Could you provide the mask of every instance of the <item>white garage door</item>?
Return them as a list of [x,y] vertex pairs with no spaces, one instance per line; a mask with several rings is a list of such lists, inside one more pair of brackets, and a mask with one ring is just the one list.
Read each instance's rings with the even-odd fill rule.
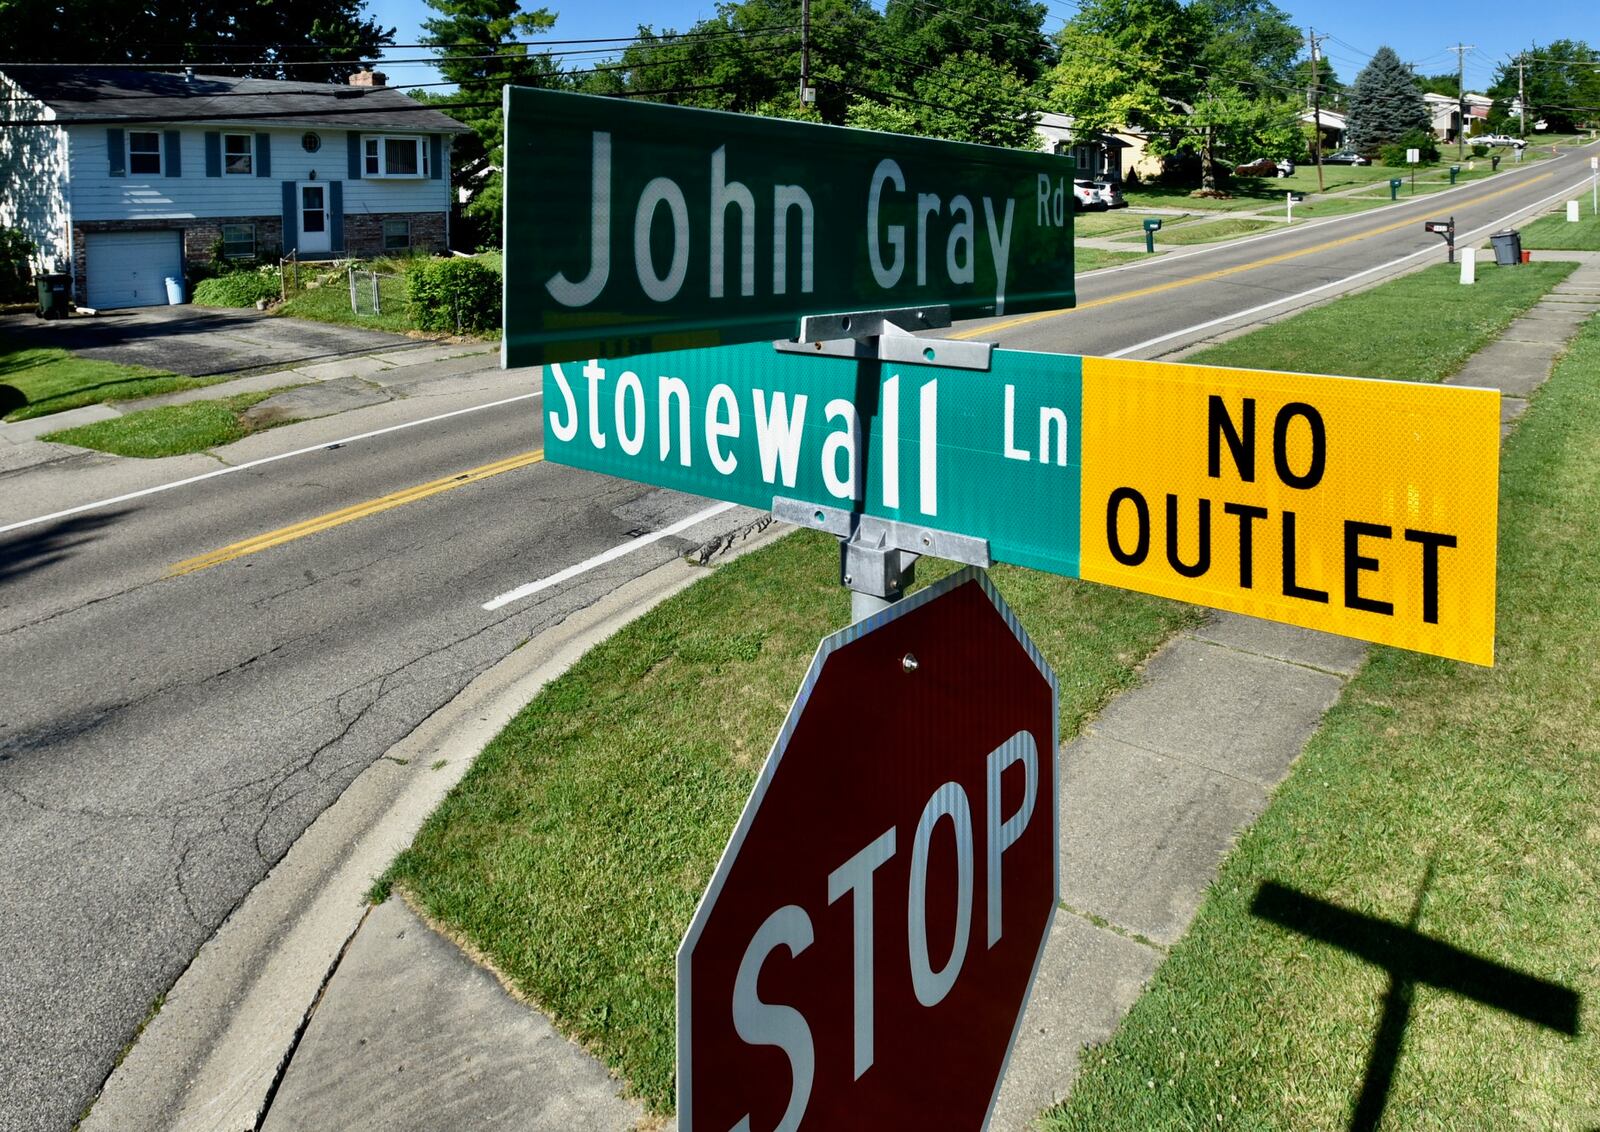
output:
[[181,275],[181,234],[176,231],[141,231],[90,234],[87,239],[87,275],[88,305],[99,310],[165,304],[167,300],[164,279]]

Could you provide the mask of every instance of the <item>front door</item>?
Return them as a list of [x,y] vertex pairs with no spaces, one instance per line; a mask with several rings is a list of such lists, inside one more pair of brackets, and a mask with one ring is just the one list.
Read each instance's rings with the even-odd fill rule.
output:
[[298,244],[299,253],[303,256],[329,252],[331,248],[326,185],[319,183],[304,183],[299,186],[300,202],[300,234]]

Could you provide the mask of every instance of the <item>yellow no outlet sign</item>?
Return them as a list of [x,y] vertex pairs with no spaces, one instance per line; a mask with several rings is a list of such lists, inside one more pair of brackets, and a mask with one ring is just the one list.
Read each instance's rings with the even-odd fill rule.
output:
[[1085,357],[1082,364],[1081,576],[1094,581],[1486,665],[1493,663],[1500,396],[1496,391]]

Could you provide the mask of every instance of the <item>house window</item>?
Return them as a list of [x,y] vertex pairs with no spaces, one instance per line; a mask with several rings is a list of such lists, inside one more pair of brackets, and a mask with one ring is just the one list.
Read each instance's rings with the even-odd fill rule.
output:
[[130,131],[128,135],[128,168],[131,174],[159,176],[162,172],[161,134],[155,131]]
[[223,254],[227,260],[239,260],[254,259],[256,255],[256,228],[254,224],[224,224],[222,228]]
[[229,174],[251,175],[253,171],[253,137],[249,134],[224,134],[223,141],[224,171]]
[[314,132],[306,132],[302,138],[302,146],[305,152],[310,153],[316,153],[320,149],[321,143],[320,136]]
[[305,186],[301,188],[302,198],[301,229],[305,233],[320,233],[326,230],[326,215],[323,188],[319,186]]
[[391,219],[383,221],[383,232],[384,250],[389,251],[408,250],[411,246],[410,221],[402,219]]
[[364,174],[369,177],[427,177],[431,176],[429,148],[417,137],[387,137],[364,138]]

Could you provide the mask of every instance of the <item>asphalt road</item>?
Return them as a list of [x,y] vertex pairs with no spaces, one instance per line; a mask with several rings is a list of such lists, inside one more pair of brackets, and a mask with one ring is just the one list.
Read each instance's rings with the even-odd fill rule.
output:
[[[256,468],[0,536],[0,1014],[0,1131],[69,1128],[151,1008],[237,903],[354,776],[516,645],[698,540],[670,538],[490,614],[480,604],[518,584],[546,576],[704,508],[705,501],[537,462],[189,574],[167,576],[171,565],[232,543],[539,448],[538,401],[525,401]],[[1586,178],[1588,150],[1425,201],[1084,278],[1076,311],[958,327],[1014,348],[1109,354],[1330,283],[1440,242],[1422,231],[1422,219],[1453,214],[1464,232]],[[1227,327],[1227,322],[1134,351],[1153,356]]]

